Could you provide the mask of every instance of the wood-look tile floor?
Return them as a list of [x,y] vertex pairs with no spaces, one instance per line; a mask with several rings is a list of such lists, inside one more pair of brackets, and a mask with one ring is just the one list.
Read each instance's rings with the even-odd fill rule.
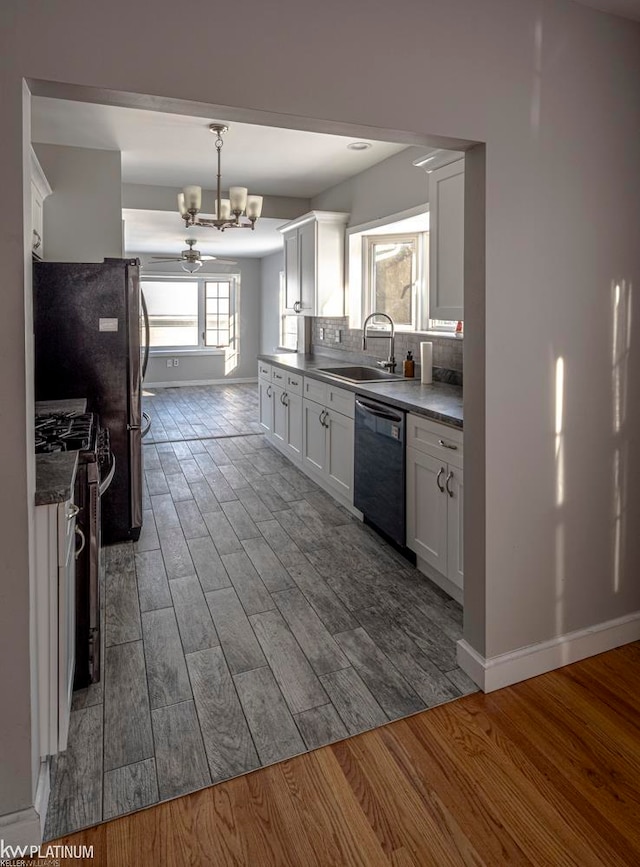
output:
[[[106,548],[102,682],[74,695],[68,750],[54,759],[46,838],[55,838],[88,825],[192,791],[367,730],[476,690],[474,685],[456,665],[456,642],[462,631],[462,609],[370,530],[349,514],[256,433],[205,439],[194,423],[209,392],[220,413],[220,394],[213,388],[169,389],[173,394],[155,395],[150,411],[175,420],[180,413],[179,433],[191,438],[145,445],[144,527],[139,541]],[[221,388],[230,407],[244,403],[248,389]],[[236,414],[232,425],[243,428]]]

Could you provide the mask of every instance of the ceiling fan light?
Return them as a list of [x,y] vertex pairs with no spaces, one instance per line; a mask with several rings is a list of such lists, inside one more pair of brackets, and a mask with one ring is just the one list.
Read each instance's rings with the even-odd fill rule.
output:
[[183,191],[184,198],[187,211],[195,210],[197,212],[201,210],[202,190],[200,186],[195,185],[191,185],[184,188]]
[[259,218],[261,215],[263,203],[263,197],[256,195],[247,195],[246,212],[247,218],[255,219]]
[[181,263],[181,268],[186,272],[190,273],[194,273],[199,270],[202,266],[203,262],[198,260],[196,261],[185,261]]

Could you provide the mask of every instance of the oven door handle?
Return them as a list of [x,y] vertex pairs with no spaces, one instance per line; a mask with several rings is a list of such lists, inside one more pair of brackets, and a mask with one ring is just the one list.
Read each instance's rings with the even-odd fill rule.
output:
[[105,479],[100,482],[99,488],[99,492],[100,496],[104,495],[104,494],[108,489],[114,477],[116,468],[116,459],[115,454],[111,453],[111,466],[109,471]]
[[386,420],[394,421],[399,423],[403,421],[402,417],[389,412],[384,412],[377,407],[357,399],[355,401],[356,405],[363,409],[367,413]]

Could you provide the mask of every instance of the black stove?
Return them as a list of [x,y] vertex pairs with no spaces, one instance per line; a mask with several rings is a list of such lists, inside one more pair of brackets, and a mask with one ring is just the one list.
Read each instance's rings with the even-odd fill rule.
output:
[[97,432],[94,415],[90,413],[48,413],[36,416],[35,425],[35,447],[36,453],[49,453],[78,450],[85,451],[94,449]]

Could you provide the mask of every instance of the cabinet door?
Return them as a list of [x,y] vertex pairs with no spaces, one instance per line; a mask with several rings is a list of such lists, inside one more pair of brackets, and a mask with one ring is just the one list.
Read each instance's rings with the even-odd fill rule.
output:
[[303,427],[302,460],[303,464],[316,472],[324,473],[326,461],[326,430],[321,421],[324,417],[325,407],[319,404],[305,399],[303,403]]
[[301,226],[298,230],[299,262],[301,312],[305,315],[315,315],[316,279],[316,222],[310,222]]
[[464,537],[463,522],[463,471],[455,467],[449,466],[445,485],[448,497],[447,529],[448,533],[448,562],[447,577],[457,586],[462,589],[464,568],[463,555],[463,541]]
[[302,454],[303,422],[303,400],[301,395],[289,392],[287,393],[286,443],[286,451],[290,459],[299,462]]
[[353,501],[354,449],[354,420],[334,411],[327,411],[325,418],[326,427],[326,480],[334,489],[351,502]]
[[296,306],[300,299],[300,286],[299,265],[298,242],[298,234],[297,230],[293,230],[292,232],[283,236],[284,240],[284,259],[285,267],[284,271],[285,287],[285,304],[287,311],[294,312],[298,312]]
[[284,389],[276,385],[272,385],[273,393],[273,422],[272,433],[275,444],[284,447],[286,442],[287,428],[287,417],[286,404],[284,403],[285,393]]
[[429,248],[429,294],[430,298],[429,315],[432,319],[458,320],[464,318],[463,300],[464,214],[464,159],[432,172],[429,177],[430,235]]
[[263,379],[259,379],[259,423],[266,433],[271,433],[273,425],[273,388],[270,382]]
[[407,546],[442,574],[447,575],[447,503],[448,497],[444,491],[444,485],[447,473],[447,464],[429,455],[407,447]]

